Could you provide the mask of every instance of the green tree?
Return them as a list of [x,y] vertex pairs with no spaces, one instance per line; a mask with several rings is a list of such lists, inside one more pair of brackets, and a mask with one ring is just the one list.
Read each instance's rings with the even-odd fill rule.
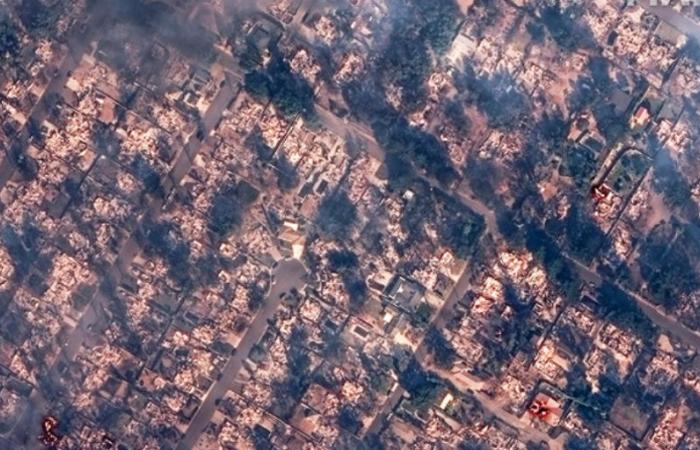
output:
[[244,77],[244,87],[246,91],[254,97],[265,100],[270,99],[270,78],[263,72],[255,69],[254,71],[246,73]]
[[222,237],[225,237],[241,225],[244,211],[257,199],[258,193],[252,186],[245,182],[236,183],[230,182],[220,187],[214,195],[208,215],[210,229]]
[[343,240],[349,238],[357,217],[356,209],[354,205],[343,190],[329,193],[321,200],[316,217],[316,223],[322,233],[329,237],[339,240]]
[[339,425],[344,429],[352,433],[356,433],[361,428],[362,424],[359,413],[356,408],[349,405],[343,405],[340,409],[337,420]]
[[7,18],[0,19],[0,62],[6,63],[13,60],[19,53],[21,49],[17,27]]
[[432,355],[434,360],[438,367],[445,369],[450,369],[454,364],[457,357],[456,352],[451,343],[447,340],[442,332],[433,327],[431,327],[425,337],[425,342],[428,350]]
[[421,26],[420,31],[420,37],[426,41],[436,53],[441,54],[448,50],[451,43],[456,33],[459,22],[461,19],[461,13],[458,6],[454,0],[414,0],[417,10],[418,22]]
[[51,13],[47,7],[39,0],[22,0],[17,11],[19,18],[26,30],[30,33],[39,33],[43,34],[49,32],[48,28],[51,24],[52,20]]

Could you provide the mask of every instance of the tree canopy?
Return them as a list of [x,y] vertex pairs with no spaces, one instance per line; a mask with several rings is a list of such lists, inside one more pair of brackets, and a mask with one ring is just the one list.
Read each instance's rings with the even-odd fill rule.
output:
[[441,54],[447,51],[456,33],[459,22],[461,18],[461,13],[457,4],[454,0],[413,0],[419,20],[420,28],[419,35],[436,53]]
[[11,22],[9,18],[2,18],[0,21],[0,62],[5,63],[12,60],[20,53],[21,49],[20,40],[18,35],[19,31],[15,25]]
[[29,33],[44,33],[48,31],[47,28],[51,23],[51,11],[39,0],[22,0],[17,11],[18,16],[22,24]]
[[256,69],[247,73],[244,78],[244,86],[247,92],[256,97],[270,100],[280,113],[289,118],[299,115],[308,120],[313,118],[315,114],[314,95],[313,90],[306,80],[293,72],[290,66],[277,49],[273,49],[271,62],[263,69]]
[[341,190],[328,193],[322,199],[319,206],[316,217],[316,223],[322,233],[332,238],[339,240],[343,240],[349,238],[357,217],[356,209],[354,205],[350,200],[345,192]]
[[430,327],[425,338],[425,342],[429,351],[432,355],[435,362],[440,368],[448,369],[452,367],[457,357],[456,352],[453,346],[445,337],[443,333],[434,327]]
[[553,2],[546,1],[541,3],[541,6],[538,11],[539,17],[542,23],[554,41],[564,50],[572,51],[583,48],[593,48],[595,41],[591,32],[580,19],[582,11],[580,5],[572,4],[563,8],[561,2],[557,0]]
[[232,182],[225,184],[218,189],[212,198],[211,205],[209,212],[209,226],[211,230],[223,237],[226,236],[242,224],[243,212],[257,199],[258,193],[254,188],[244,181],[238,183]]

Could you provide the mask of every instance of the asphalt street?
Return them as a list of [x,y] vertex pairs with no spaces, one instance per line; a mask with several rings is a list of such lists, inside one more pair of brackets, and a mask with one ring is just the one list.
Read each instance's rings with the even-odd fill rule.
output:
[[201,434],[208,424],[216,408],[216,400],[223,397],[230,388],[248,355],[255,344],[260,340],[268,326],[268,320],[272,319],[283,300],[283,294],[289,292],[292,288],[301,289],[305,283],[304,280],[306,272],[302,263],[297,260],[291,259],[281,261],[273,271],[274,281],[263,307],[259,310],[236,349],[235,353],[229,359],[222,371],[222,375],[210,388],[203,400],[202,404],[193,418],[184,436],[178,445],[177,450],[189,450],[195,445]]

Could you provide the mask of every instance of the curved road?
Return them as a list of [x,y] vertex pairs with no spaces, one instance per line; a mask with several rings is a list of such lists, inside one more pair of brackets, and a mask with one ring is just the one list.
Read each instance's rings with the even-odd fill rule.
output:
[[176,450],[188,450],[194,447],[202,432],[207,426],[216,408],[215,401],[224,396],[231,386],[253,346],[259,341],[267,328],[269,319],[273,318],[282,301],[282,294],[288,292],[293,288],[301,289],[305,283],[306,270],[301,262],[294,259],[281,261],[273,271],[274,281],[263,307],[259,310],[239,344],[235,353],[229,359],[223,369],[221,377],[212,385],[204,398],[200,407],[193,418],[185,434],[178,445]]

